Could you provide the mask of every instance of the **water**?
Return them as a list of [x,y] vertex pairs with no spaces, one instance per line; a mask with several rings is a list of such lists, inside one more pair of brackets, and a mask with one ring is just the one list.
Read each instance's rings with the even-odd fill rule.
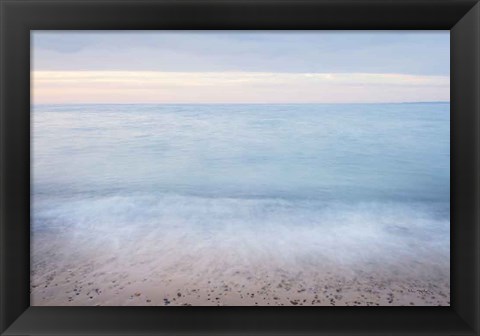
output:
[[168,193],[214,197],[302,199],[353,201],[387,200],[400,201],[449,201],[449,104],[383,104],[377,105],[111,105],[41,106],[35,108],[33,133],[34,187],[36,195],[88,193],[99,194],[140,192],[155,193]]
[[359,270],[378,264],[395,269],[394,275],[405,274],[412,278],[435,274],[448,277],[449,268],[450,182],[450,108],[448,103],[421,103],[413,104],[197,105],[41,105],[33,107],[32,198],[32,265],[44,265],[49,259],[71,264],[82,255],[127,256],[138,263],[151,254],[163,257],[156,263],[171,273],[205,274],[215,269],[226,271],[244,266],[297,270],[329,264]]

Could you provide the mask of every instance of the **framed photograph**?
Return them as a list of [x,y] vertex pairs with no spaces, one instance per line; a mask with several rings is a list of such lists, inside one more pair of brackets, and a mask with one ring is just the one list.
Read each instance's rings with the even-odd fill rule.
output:
[[414,334],[479,335],[479,209],[480,7],[477,1],[265,1],[25,1],[1,1],[1,248],[1,335],[88,334]]

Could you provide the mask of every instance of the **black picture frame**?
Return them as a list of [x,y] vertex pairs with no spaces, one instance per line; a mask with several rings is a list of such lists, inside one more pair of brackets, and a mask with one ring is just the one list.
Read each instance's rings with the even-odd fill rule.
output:
[[[480,4],[475,0],[246,0],[176,0],[0,0],[1,46],[0,52],[1,126],[1,228],[0,335],[131,335],[156,334],[189,335],[248,334],[309,335],[314,334],[479,335],[480,280],[479,271],[479,207],[480,17]],[[37,29],[51,30],[60,29],[90,30],[213,29],[449,29],[451,35],[451,307],[153,307],[29,307],[30,181],[30,31]]]

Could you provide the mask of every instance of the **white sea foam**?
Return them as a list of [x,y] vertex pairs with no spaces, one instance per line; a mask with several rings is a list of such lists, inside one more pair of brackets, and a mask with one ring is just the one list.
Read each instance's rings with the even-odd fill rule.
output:
[[[427,207],[423,204],[373,203],[344,204],[338,203],[323,204],[317,201],[291,201],[276,199],[205,198],[168,195],[148,196],[147,195],[82,198],[66,200],[47,200],[38,204],[34,212],[34,225],[39,231],[33,234],[34,247],[39,253],[34,255],[37,261],[52,254],[39,252],[55,246],[58,263],[75,263],[76,259],[94,255],[97,259],[124,258],[141,263],[150,258],[159,258],[156,267],[171,269],[182,263],[190,264],[198,272],[203,269],[223,267],[225,271],[246,267],[252,267],[298,269],[331,265],[347,269],[367,269],[368,265],[381,264],[385,269],[391,266],[405,273],[417,275],[426,264],[430,272],[435,265],[444,270],[449,268],[449,219],[440,205]],[[41,243],[41,235],[50,237]],[[52,236],[57,244],[52,243]]]

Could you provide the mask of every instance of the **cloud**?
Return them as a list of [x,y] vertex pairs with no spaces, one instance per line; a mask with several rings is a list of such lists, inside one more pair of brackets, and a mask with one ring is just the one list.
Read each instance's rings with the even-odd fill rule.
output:
[[368,102],[449,101],[449,77],[382,73],[287,73],[259,72],[171,72],[149,71],[34,71],[32,74],[33,98],[34,103],[343,103]]
[[32,33],[33,65],[34,70],[71,71],[152,71],[207,72],[239,71],[243,72],[354,73],[404,73],[421,75],[448,75],[450,58],[449,51],[449,31],[194,31],[85,31],[35,31]]

